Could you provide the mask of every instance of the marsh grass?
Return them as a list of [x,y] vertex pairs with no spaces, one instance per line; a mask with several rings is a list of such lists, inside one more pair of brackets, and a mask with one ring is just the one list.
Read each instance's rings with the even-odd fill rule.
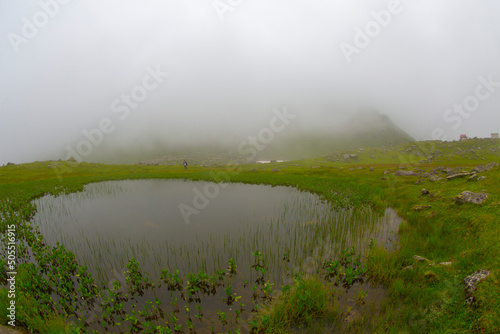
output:
[[[248,268],[252,262],[251,253],[258,248],[267,259],[269,278],[278,285],[289,283],[295,272],[302,270],[314,270],[321,259],[336,257],[342,250],[352,247],[358,252],[365,252],[370,239],[385,240],[397,226],[395,214],[389,211],[382,218],[368,209],[335,209],[317,196],[305,193],[293,192],[278,203],[273,214],[264,218],[244,217],[236,218],[230,230],[212,232],[209,227],[200,234],[194,229],[186,240],[166,234],[164,238],[158,238],[154,229],[140,238],[126,233],[101,233],[98,225],[95,232],[84,224],[96,224],[85,219],[84,215],[74,215],[73,212],[93,211],[92,205],[102,198],[113,197],[119,200],[120,193],[134,186],[130,182],[120,183],[94,184],[84,192],[55,197],[49,196],[35,200],[38,209],[34,221],[48,244],[55,246],[57,242],[64,245],[77,256],[78,261],[86,266],[99,282],[108,282],[114,272],[108,268],[119,270],[125,267],[130,258],[134,258],[157,279],[162,269],[174,270],[178,268],[182,272],[214,271],[223,267],[229,258],[234,258],[243,270],[239,273],[250,281],[254,279]],[[204,185],[197,183],[187,183],[188,187]],[[104,213],[101,224],[107,224]],[[292,189],[282,188],[288,195]],[[284,253],[288,259],[283,260]]]
[[[327,157],[279,164],[241,166],[239,171],[229,171],[223,166],[208,169],[195,166],[185,173],[181,167],[122,165],[118,166],[63,162],[39,162],[0,168],[0,225],[3,237],[7,224],[15,224],[18,228],[19,245],[18,270],[36,258],[44,263],[31,272],[38,285],[20,284],[18,288],[27,300],[21,302],[26,305],[51,305],[56,323],[66,323],[71,314],[59,306],[59,298],[51,301],[45,290],[49,287],[54,292],[63,291],[69,282],[64,277],[72,275],[71,255],[66,253],[63,248],[46,246],[41,235],[29,230],[33,212],[30,201],[48,194],[56,195],[81,191],[85,184],[111,180],[165,178],[213,181],[212,172],[225,172],[231,182],[291,186],[319,195],[337,208],[347,209],[369,204],[378,214],[388,205],[396,210],[405,220],[400,229],[396,251],[389,252],[381,240],[375,241],[368,255],[368,273],[373,281],[386,286],[388,295],[378,306],[366,302],[373,294],[371,289],[364,304],[375,317],[370,320],[370,332],[383,333],[438,333],[445,332],[468,333],[473,332],[496,333],[500,327],[500,289],[498,283],[500,259],[498,218],[500,214],[499,197],[500,174],[498,168],[484,174],[488,178],[480,182],[469,182],[465,179],[433,181],[425,179],[417,185],[418,177],[396,177],[383,171],[396,171],[398,167],[415,168],[428,172],[438,166],[470,168],[476,165],[499,160],[500,140],[480,140],[461,142],[418,142],[400,146],[338,152]],[[195,315],[202,317],[202,332],[218,331],[219,317],[224,317],[243,333],[245,327],[236,320],[236,315],[228,313],[228,306],[220,302],[212,304],[214,316],[206,317],[212,308],[189,303],[190,320],[198,321]],[[181,330],[189,331],[190,321],[187,315],[185,321],[179,320],[178,313],[168,314],[168,324],[159,329],[151,328],[151,323],[137,323],[137,316],[130,307],[127,311],[128,320],[122,321],[123,331],[139,325],[146,329],[142,332],[173,332]],[[476,302],[473,306],[464,305],[463,278],[480,269],[488,269],[493,273],[480,284],[475,292]],[[456,205],[452,199],[464,190],[479,192],[485,190],[491,195],[484,205]],[[74,279],[74,290],[83,295],[96,296],[91,278],[79,269],[80,276]],[[302,333],[338,331],[348,311],[340,310],[340,322],[332,325],[316,324],[294,331]],[[50,323],[49,316],[30,313],[31,322],[19,321],[19,325],[35,332]],[[253,282],[234,274],[232,283],[222,275],[223,292],[230,284],[233,291],[237,291],[237,285],[253,288]],[[427,263],[417,263],[411,258],[416,254],[437,262],[452,261],[452,266],[429,268]],[[172,290],[172,296],[161,302],[183,312],[178,304],[181,292]],[[345,153],[357,153],[358,161],[344,161],[336,159]],[[344,329],[349,332],[363,332],[363,326],[357,322]],[[431,209],[418,212],[411,210],[416,205],[429,205]],[[423,186],[436,196],[421,197],[420,192]],[[267,285],[259,284],[254,291],[262,296]],[[2,264],[5,265],[5,240],[2,238]],[[152,307],[146,304],[141,306],[153,314]],[[280,168],[281,172],[272,172],[271,168]],[[412,264],[414,270],[402,270]],[[109,297],[120,298],[114,291]],[[0,278],[5,287],[5,273]],[[245,313],[253,307],[244,305]],[[290,261],[290,266],[303,267]],[[7,321],[0,313],[2,324]],[[65,170],[59,175],[55,169]],[[226,267],[218,269],[224,274]],[[357,299],[357,291],[351,299]],[[237,263],[238,271],[243,267]]]
[[[231,277],[224,277],[222,284],[224,288],[214,289],[212,297],[206,296],[199,299],[198,306],[203,309],[204,319],[218,319],[224,309],[224,318],[214,328],[238,328],[238,319],[246,319],[248,315],[243,306],[237,311],[229,312],[226,304],[238,302],[242,306],[269,301],[275,288],[294,283],[294,277],[301,273],[316,275],[324,260],[338,258],[344,249],[351,248],[359,253],[364,253],[373,240],[385,240],[396,230],[399,220],[390,209],[383,217],[366,208],[360,210],[339,208],[335,210],[327,203],[316,196],[308,194],[300,194],[277,204],[279,210],[257,223],[249,219],[234,223],[238,226],[230,231],[199,236],[193,241],[162,240],[156,243],[146,238],[139,239],[128,237],[98,234],[93,237],[76,228],[79,224],[71,209],[79,205],[86,209],[89,201],[92,205],[94,196],[118,196],[125,186],[117,184],[116,191],[103,184],[99,184],[88,193],[69,194],[74,201],[66,201],[64,196],[54,197],[50,196],[36,200],[38,211],[34,218],[35,226],[40,229],[49,245],[63,244],[73,253],[77,255],[78,263],[86,265],[103,289],[109,288],[111,282],[118,281],[123,286],[127,285],[123,276],[128,270],[124,269],[132,258],[142,267],[139,272],[150,273],[145,282],[154,282],[161,278],[163,272],[204,273],[211,275],[226,267],[229,259],[238,270],[227,270]],[[134,312],[133,303],[143,304],[156,298],[167,306],[174,297],[178,301],[173,309],[176,315],[174,328],[181,323],[188,324],[195,330],[203,329],[203,324],[192,320],[191,312],[175,312],[189,307],[182,289],[169,295],[160,290],[136,289],[132,302],[124,300],[123,310],[128,314]],[[257,248],[262,259],[262,271],[250,270],[254,259],[252,255]],[[116,324],[124,322],[117,319],[108,326],[124,332],[127,328]],[[87,323],[90,329],[98,330],[103,320]],[[99,313],[106,314],[106,304],[96,305]],[[194,278],[186,274],[185,282],[193,282]],[[68,221],[69,227],[60,225],[61,220]],[[157,320],[152,324],[161,325]],[[254,291],[251,295],[248,286]],[[130,321],[137,318],[126,318]]]

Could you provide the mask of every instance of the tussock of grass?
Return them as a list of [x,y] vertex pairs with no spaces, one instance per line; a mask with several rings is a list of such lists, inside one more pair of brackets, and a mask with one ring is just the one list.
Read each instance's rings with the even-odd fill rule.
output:
[[322,280],[313,276],[308,276],[295,281],[295,283],[290,289],[279,295],[275,301],[270,305],[260,309],[257,318],[253,323],[254,333],[285,333],[289,332],[291,328],[308,326],[318,319],[323,318],[335,311],[335,306],[331,304],[331,291],[324,285]]
[[[65,315],[53,313],[49,311],[43,314],[40,314],[40,304],[30,294],[18,293],[16,297],[16,327],[26,328],[32,332],[38,333],[55,334],[77,334],[78,330],[67,320]],[[7,309],[10,300],[7,295],[6,290],[0,289],[0,323],[3,325],[7,325],[10,320],[7,316]]]

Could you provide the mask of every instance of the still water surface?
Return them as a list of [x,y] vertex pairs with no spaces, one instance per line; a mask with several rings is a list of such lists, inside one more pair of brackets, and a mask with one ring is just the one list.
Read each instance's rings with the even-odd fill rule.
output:
[[[201,270],[210,272],[226,268],[228,259],[234,258],[242,272],[251,276],[252,252],[261,251],[268,260],[270,279],[279,284],[288,280],[293,271],[304,271],[326,257],[335,257],[343,249],[353,246],[363,252],[371,238],[384,241],[400,222],[390,211],[384,216],[377,216],[369,211],[335,210],[317,195],[299,191],[295,188],[237,184],[219,184],[178,180],[128,180],[90,184],[81,192],[56,197],[46,196],[36,200],[37,213],[34,219],[48,244],[62,243],[77,256],[80,263],[86,265],[98,280],[104,282],[110,280],[115,272],[121,272],[132,256],[138,260],[142,268],[156,278],[162,268],[195,273]],[[203,198],[200,193],[209,195]]]

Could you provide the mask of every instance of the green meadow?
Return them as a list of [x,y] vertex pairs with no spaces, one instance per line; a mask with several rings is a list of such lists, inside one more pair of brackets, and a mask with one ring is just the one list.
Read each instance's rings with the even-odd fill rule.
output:
[[[494,333],[500,332],[500,233],[500,166],[478,174],[481,180],[465,175],[451,179],[446,178],[455,173],[468,173],[476,166],[500,161],[500,139],[474,139],[461,142],[414,142],[392,147],[360,148],[311,159],[265,164],[223,165],[209,167],[191,166],[185,171],[182,165],[116,165],[63,161],[46,161],[0,167],[1,262],[0,319],[2,325],[9,324],[9,272],[16,270],[15,297],[15,325],[32,333],[60,333],[111,332],[118,326],[131,333],[319,333],[337,331],[349,333],[367,332],[382,333]],[[315,270],[306,273],[298,270],[290,285],[276,286],[268,279],[269,263],[289,260],[286,253],[279,258],[269,259],[257,248],[252,252],[254,279],[246,283],[238,277],[239,268],[232,258],[225,259],[225,266],[214,272],[189,273],[166,271],[156,280],[141,270],[141,263],[131,257],[124,273],[126,281],[103,287],[62,243],[51,247],[31,223],[36,210],[31,201],[48,194],[56,196],[81,191],[86,184],[104,181],[134,179],[187,179],[196,181],[229,182],[292,187],[318,195],[337,210],[352,210],[360,215],[366,210],[381,215],[388,207],[393,208],[402,219],[393,249],[388,250],[382,242],[373,240],[363,255],[347,247],[334,258],[318,259]],[[490,275],[478,283],[472,294],[474,302],[468,305],[464,278],[481,269],[489,271]],[[464,191],[489,194],[482,204],[458,203],[455,198]],[[208,296],[222,298],[232,311],[203,309],[202,299]],[[16,235],[16,268],[9,269],[9,238]],[[155,297],[155,288],[170,292],[171,299],[166,303]],[[89,314],[102,328],[89,328],[82,314]],[[150,297],[145,303],[135,302],[138,295]],[[414,176],[395,175],[414,170]],[[99,312],[81,312],[95,307]]]

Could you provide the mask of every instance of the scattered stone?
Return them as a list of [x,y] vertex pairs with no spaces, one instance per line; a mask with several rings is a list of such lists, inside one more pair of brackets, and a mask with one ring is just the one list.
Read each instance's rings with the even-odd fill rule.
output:
[[486,198],[488,198],[489,194],[485,193],[474,193],[470,191],[466,191],[464,192],[463,192],[459,195],[455,197],[455,201],[460,204],[467,203],[479,204],[483,203]]
[[413,265],[410,265],[405,267],[404,266],[403,271],[409,270],[413,270],[414,269]]
[[477,181],[478,177],[477,174],[474,174],[468,178],[468,181]]
[[385,170],[384,173],[384,175],[391,173],[391,171],[389,170]]
[[312,166],[311,168],[313,169],[320,168],[320,166]]
[[348,154],[344,154],[344,159],[349,159],[350,157],[350,155]]
[[481,181],[487,178],[486,176],[481,176],[477,178],[477,181]]
[[458,178],[464,178],[464,177],[473,175],[473,173],[458,173],[454,174],[450,175],[452,176],[447,176],[446,179],[449,180],[455,179]]
[[435,266],[439,265],[444,266],[451,266],[452,264],[452,262],[442,262],[438,263],[433,263],[428,266]]
[[418,185],[425,182],[425,181],[421,179],[422,180],[417,180],[415,183],[415,185]]
[[350,157],[352,159],[356,159],[359,157],[355,154],[351,154]]
[[399,166],[398,169],[403,170],[408,168],[405,166]]
[[416,255],[414,255],[413,258],[415,261],[420,262],[431,262],[431,261],[423,257]]
[[428,178],[432,176],[432,174],[430,173],[425,173],[421,174],[421,177],[426,178]]
[[421,190],[421,195],[424,196],[425,195],[429,195],[430,192],[428,190],[424,189]]
[[400,170],[395,173],[396,176],[417,176],[418,174],[412,171],[406,171]]
[[420,211],[425,210],[431,208],[431,206],[427,205],[418,205],[420,206],[415,206],[411,209],[415,211]]
[[433,176],[430,177],[430,179],[432,182],[436,182],[442,180],[442,178],[438,177],[433,175]]
[[387,178],[383,177],[382,176],[381,180],[387,180]]
[[485,172],[490,170],[493,168],[498,166],[499,165],[495,162],[492,162],[492,163],[485,165],[481,165],[477,166],[472,169],[472,172],[479,173]]
[[475,301],[475,299],[472,293],[480,282],[490,275],[490,272],[486,270],[482,269],[468,276],[464,279],[464,282],[466,286],[466,294],[467,298],[465,303],[469,305],[473,304]]
[[354,171],[354,168],[351,168],[348,170],[353,171]]
[[13,165],[15,165],[15,163],[8,162],[6,165],[8,166]]
[[281,170],[277,169],[273,169],[270,171],[274,172],[278,172]]
[[364,168],[362,167],[357,167],[358,170],[362,170]]
[[257,169],[252,169],[251,172],[257,172]]
[[370,167],[369,170],[370,171],[374,171],[374,167]]

